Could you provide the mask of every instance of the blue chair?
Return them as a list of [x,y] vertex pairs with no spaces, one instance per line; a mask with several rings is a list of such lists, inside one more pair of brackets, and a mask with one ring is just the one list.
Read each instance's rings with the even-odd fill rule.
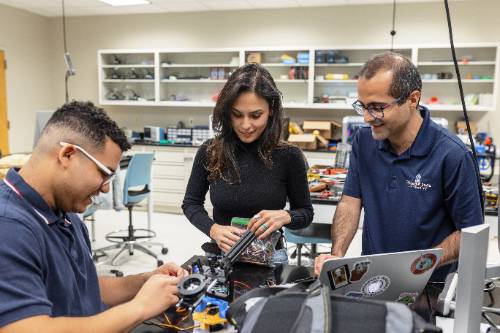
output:
[[285,227],[284,230],[284,236],[287,243],[293,243],[297,245],[297,265],[301,267],[302,248],[308,244],[312,245],[309,253],[311,260],[315,257],[317,253],[317,244],[323,243],[327,243],[331,244],[332,242],[330,234],[331,224],[313,223],[305,229],[295,230],[291,230]]
[[126,172],[123,189],[123,205],[128,208],[129,214],[129,224],[127,230],[122,230],[109,233],[105,236],[106,240],[115,244],[96,250],[102,252],[114,249],[121,249],[111,260],[111,264],[115,265],[116,260],[124,251],[128,250],[129,255],[133,255],[135,249],[147,254],[157,260],[157,265],[160,266],[164,263],[158,259],[157,255],[145,246],[161,246],[161,254],[167,254],[168,250],[162,243],[149,241],[147,240],[156,237],[156,233],[149,229],[135,229],[133,225],[132,213],[133,208],[149,197],[152,165],[154,157],[154,153],[137,153],[132,156]]

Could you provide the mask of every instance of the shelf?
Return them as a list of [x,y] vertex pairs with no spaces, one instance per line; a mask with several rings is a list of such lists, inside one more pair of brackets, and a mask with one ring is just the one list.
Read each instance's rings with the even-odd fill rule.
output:
[[[428,105],[422,104],[425,106],[431,111],[462,111],[462,105],[439,104],[432,105]],[[488,106],[474,105],[468,106],[467,104],[467,111],[476,112],[487,111],[491,111],[493,110],[492,106]]]
[[160,81],[163,83],[224,83],[228,81],[226,80],[221,80],[201,79],[178,79],[176,80],[164,79]]
[[[426,79],[421,81],[424,83],[458,83],[458,80],[456,79]],[[480,79],[476,80],[472,79],[462,79],[464,80],[460,80],[464,83],[494,83],[494,80],[490,79],[486,79],[482,80]]]
[[126,83],[130,82],[137,83],[153,83],[156,81],[153,79],[106,79],[102,81],[106,83]]
[[224,64],[161,64],[161,68],[198,68],[203,67],[201,68],[216,67],[224,67],[233,68],[239,67],[239,63],[238,65]]
[[[101,104],[109,105],[160,106],[213,108],[215,104],[210,98],[226,83],[226,79],[210,79],[212,72],[217,68],[226,75],[245,63],[245,57],[254,49],[240,48],[189,50],[184,51],[159,49],[127,50],[98,50],[98,61],[99,93]],[[314,46],[301,52],[308,52],[310,57],[307,63],[284,64],[280,57],[284,53],[294,54],[298,50],[268,49],[261,51],[263,61],[262,66],[268,69],[275,78],[275,82],[283,92],[283,106],[290,109],[309,109],[326,110],[325,115],[337,110],[346,110],[338,113],[348,113],[353,110],[349,102],[354,98],[336,100],[332,98],[335,103],[307,103],[313,101],[315,96],[348,96],[355,92],[357,81],[353,74],[365,65],[364,61],[385,48],[383,47],[364,47],[342,48],[333,46],[320,49],[337,51],[350,59],[348,63],[315,63]],[[467,62],[459,62],[460,68],[466,72],[462,80],[466,94],[492,94],[492,106],[469,106],[470,111],[495,111],[498,98],[498,45],[484,43],[480,45],[468,46],[457,46],[461,50],[459,56],[469,55],[475,60]],[[405,56],[412,58],[426,78],[437,77],[427,75],[442,72],[453,72],[453,63],[450,59],[449,48],[445,45],[416,45],[409,48],[396,48],[404,51]],[[439,97],[441,101],[458,102],[455,89],[458,81],[453,77],[445,80],[431,79],[423,79],[425,90]],[[107,92],[113,87],[123,92],[128,85],[149,98],[156,97],[154,101],[105,100]],[[140,78],[144,78],[141,72],[154,74],[154,79],[128,79],[126,75],[118,75],[126,79],[111,79],[111,71],[115,69],[125,73],[134,67]],[[287,79],[291,68],[310,70],[308,79]],[[431,105],[430,110],[447,111],[461,111],[461,105]],[[326,73],[345,73],[349,79],[324,80]],[[190,101],[175,101],[161,100],[173,95],[180,96],[189,96]],[[110,64],[115,61],[115,55],[125,64]],[[465,77],[486,77],[491,79],[465,79]],[[316,80],[316,76],[324,78]],[[175,81],[168,78],[175,77]]]
[[358,80],[348,79],[350,80],[315,80],[315,83],[323,84],[334,83],[357,83]]
[[283,108],[294,109],[305,109],[310,108],[310,104],[306,103],[294,102],[284,102],[283,104]]
[[274,63],[261,63],[260,65],[264,67],[309,67],[309,64],[302,64],[296,63],[292,64]]
[[324,63],[320,64],[315,64],[316,67],[360,67],[364,65],[364,63]]
[[128,105],[147,106],[151,106],[156,105],[158,104],[154,101],[143,101],[123,100],[107,100],[105,99],[99,104],[104,105]]
[[310,104],[308,108],[315,109],[327,109],[346,110],[353,110],[354,113],[354,110],[352,106],[352,105],[344,103],[312,103],[314,104]]
[[164,106],[168,106],[193,107],[213,107],[215,106],[215,102],[205,101],[161,101],[160,100],[159,105]]
[[275,79],[274,81],[277,83],[284,83],[301,84],[307,84],[308,82],[308,80],[306,79],[292,79],[294,80],[288,79]]
[[121,64],[119,65],[102,65],[102,68],[152,68],[156,67],[153,65],[135,64]]
[[[445,61],[441,62],[432,61],[430,62],[418,62],[418,66],[454,66],[454,62]],[[463,66],[474,66],[474,65],[478,66],[491,65],[496,65],[495,61],[471,61],[466,63],[460,62],[458,62],[458,65]]]

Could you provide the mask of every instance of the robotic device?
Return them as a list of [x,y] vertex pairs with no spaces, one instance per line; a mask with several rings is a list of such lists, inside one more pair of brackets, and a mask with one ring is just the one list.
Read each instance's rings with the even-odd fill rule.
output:
[[205,295],[226,301],[230,301],[232,297],[230,282],[230,278],[233,266],[238,257],[252,242],[257,236],[249,230],[247,230],[236,244],[232,247],[228,253],[224,255],[208,254],[208,265],[202,265],[200,259],[192,264],[192,274],[182,279],[179,283],[179,290],[180,300],[175,307],[179,308],[184,308],[191,312],[195,309],[202,300]]

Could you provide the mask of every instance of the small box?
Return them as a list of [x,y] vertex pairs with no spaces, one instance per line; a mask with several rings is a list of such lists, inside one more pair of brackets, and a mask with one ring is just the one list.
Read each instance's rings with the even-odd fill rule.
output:
[[300,148],[303,149],[316,150],[317,148],[317,139],[315,135],[313,134],[291,134],[288,139],[288,142],[295,144]]
[[[465,134],[467,133],[467,129],[466,122],[464,121],[457,121],[456,124],[456,130],[458,134]],[[474,135],[477,134],[477,123],[473,121],[469,121],[472,134]]]
[[259,52],[252,52],[247,55],[247,62],[250,63],[256,63],[260,64],[262,61],[262,54]]
[[318,130],[321,136],[328,140],[333,139],[338,135],[340,135],[339,129],[341,128],[341,125],[333,121],[304,121],[303,126],[303,130],[307,133],[311,133],[315,130]]

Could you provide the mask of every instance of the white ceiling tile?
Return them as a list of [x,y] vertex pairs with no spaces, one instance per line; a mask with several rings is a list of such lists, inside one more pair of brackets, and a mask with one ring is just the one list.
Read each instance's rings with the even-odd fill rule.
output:
[[[209,10],[241,10],[259,8],[293,8],[299,6],[303,7],[324,6],[355,5],[368,4],[378,4],[382,3],[389,4],[394,0],[150,0],[153,4],[144,6],[114,7],[105,4],[98,0],[65,0],[65,5],[67,16],[92,15],[112,15],[141,13],[206,11]],[[61,0],[0,0],[0,4],[2,4],[32,12],[40,15],[49,16],[61,16]],[[435,2],[442,2],[442,0],[397,0],[397,3],[412,3]],[[480,2],[483,0],[449,0],[453,2],[464,1],[471,1]]]

